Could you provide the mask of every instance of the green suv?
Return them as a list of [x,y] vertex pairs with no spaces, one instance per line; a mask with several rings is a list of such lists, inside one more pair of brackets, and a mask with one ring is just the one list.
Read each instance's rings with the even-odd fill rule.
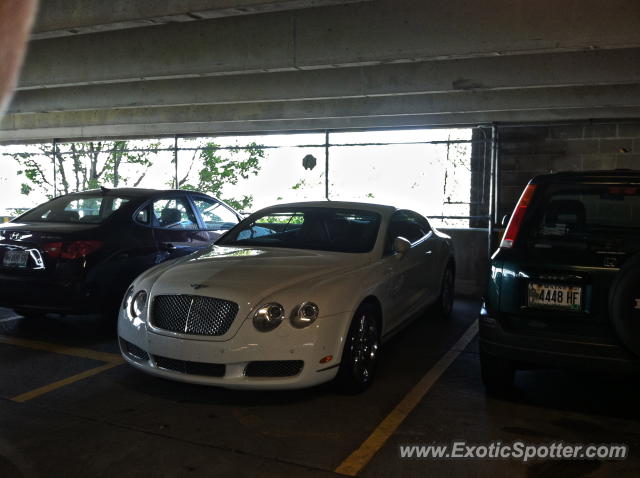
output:
[[480,353],[482,377],[488,392],[504,391],[513,386],[515,370],[536,367],[558,367],[607,372],[615,371],[632,372],[640,370],[640,171],[616,170],[549,174],[533,178],[525,189],[509,221],[499,249],[491,258],[489,286],[480,315]]

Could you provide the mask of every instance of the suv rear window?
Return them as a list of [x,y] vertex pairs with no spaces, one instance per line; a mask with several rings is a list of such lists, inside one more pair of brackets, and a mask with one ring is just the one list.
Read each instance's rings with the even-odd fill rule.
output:
[[529,246],[539,249],[554,248],[589,250],[595,252],[610,251],[631,252],[639,249],[637,244],[640,237],[640,186],[620,184],[556,184],[547,187],[535,208],[535,212],[529,227]]

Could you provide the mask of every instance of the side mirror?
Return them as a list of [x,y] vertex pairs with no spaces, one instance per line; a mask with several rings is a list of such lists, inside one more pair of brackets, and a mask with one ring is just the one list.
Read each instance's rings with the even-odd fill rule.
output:
[[501,222],[501,226],[504,228],[506,228],[508,225],[509,221],[511,217],[508,213],[507,215],[504,215]]
[[403,237],[399,237],[394,238],[393,247],[394,251],[402,255],[406,252],[411,248],[411,244],[408,240]]

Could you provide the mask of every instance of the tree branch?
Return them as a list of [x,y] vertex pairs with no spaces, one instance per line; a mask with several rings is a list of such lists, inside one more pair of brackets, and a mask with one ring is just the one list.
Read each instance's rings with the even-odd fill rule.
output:
[[32,159],[28,159],[27,161],[29,162],[31,167],[32,167],[38,171],[38,173],[42,179],[42,182],[50,186],[51,186],[51,183],[47,180],[45,175],[44,173],[36,161]]
[[82,170],[81,165],[79,152],[76,147],[76,143],[71,143],[71,147],[72,155],[71,155],[74,165],[74,171],[76,183],[76,190],[80,192],[80,174]]
[[186,182],[191,172],[195,162],[195,159],[199,150],[195,150],[192,157],[190,166],[189,167],[187,172],[183,178],[183,179],[178,182],[178,188]]
[[65,194],[69,194],[69,187],[68,182],[66,177],[66,173],[64,169],[64,160],[62,156],[58,151],[56,147],[56,149],[54,152],[54,156],[58,161],[60,175]]

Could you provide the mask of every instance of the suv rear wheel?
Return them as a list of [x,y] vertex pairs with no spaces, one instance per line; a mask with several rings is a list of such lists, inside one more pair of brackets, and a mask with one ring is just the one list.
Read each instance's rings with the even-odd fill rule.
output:
[[636,254],[626,262],[613,282],[610,292],[609,305],[610,318],[621,342],[636,355],[640,355],[640,295],[637,284],[640,283],[640,254]]
[[515,375],[515,367],[512,361],[489,354],[481,349],[480,354],[481,374],[484,385],[488,393],[494,395],[504,394],[513,388]]

